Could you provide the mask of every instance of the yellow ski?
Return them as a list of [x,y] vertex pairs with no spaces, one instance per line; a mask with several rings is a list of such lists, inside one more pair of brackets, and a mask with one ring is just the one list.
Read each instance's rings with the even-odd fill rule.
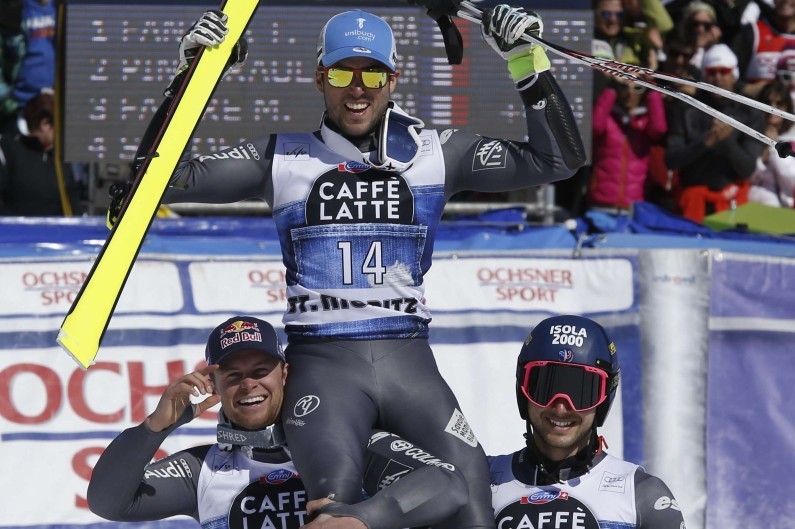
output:
[[128,201],[99,254],[60,328],[57,341],[84,369],[93,364],[103,337],[127,279],[164,194],[171,176],[185,148],[200,120],[223,73],[234,46],[242,36],[256,10],[259,0],[227,0],[221,8],[228,17],[226,24],[229,31],[222,43],[216,47],[200,49],[174,99],[159,138],[155,142],[152,152],[157,154],[147,159],[138,174],[131,190]]

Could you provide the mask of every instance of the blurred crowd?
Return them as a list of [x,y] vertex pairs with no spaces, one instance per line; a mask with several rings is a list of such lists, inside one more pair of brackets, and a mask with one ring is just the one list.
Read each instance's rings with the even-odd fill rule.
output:
[[47,216],[69,216],[82,213],[85,208],[85,183],[76,178],[76,165],[61,163],[55,153],[56,111],[54,94],[56,67],[56,34],[57,16],[55,0],[0,0],[0,108],[0,215]]
[[[595,74],[594,87],[593,138],[592,163],[572,181],[560,185],[559,200],[575,215],[594,209],[616,215],[628,214],[635,202],[648,201],[699,223],[706,215],[736,207],[751,201],[777,207],[792,208],[795,188],[795,157],[780,158],[774,149],[682,100],[603,73]],[[726,91],[742,95],[792,113],[795,94],[795,0],[593,0],[595,31],[591,55],[649,68],[684,79],[709,83]],[[680,83],[663,83],[696,99],[779,142],[795,141],[794,123],[717,94]]]
[[[574,178],[556,185],[556,202],[566,216],[580,216],[593,209],[612,215],[628,215],[636,201],[650,202],[700,223],[705,216],[753,201],[776,207],[793,208],[795,188],[795,157],[779,158],[776,150],[681,100],[615,77],[594,72],[592,161]],[[593,0],[594,34],[591,53],[595,56],[643,66],[684,79],[707,82],[724,90],[740,94],[791,113],[795,96],[795,0]],[[57,115],[53,90],[55,84],[57,9],[55,0],[0,0],[0,215],[76,215],[86,210],[86,180],[73,164],[60,164],[54,151]],[[793,123],[726,97],[685,84],[664,83],[781,142],[795,142]]]

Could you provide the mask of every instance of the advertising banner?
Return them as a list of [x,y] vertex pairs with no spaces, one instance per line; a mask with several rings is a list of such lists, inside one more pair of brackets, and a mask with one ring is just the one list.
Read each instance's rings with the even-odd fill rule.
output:
[[[285,308],[283,264],[274,256],[217,256],[141,255],[131,274],[94,365],[84,371],[55,342],[58,328],[91,265],[87,259],[56,258],[0,261],[0,441],[3,447],[0,463],[8,475],[26,478],[1,480],[0,498],[14,499],[5,510],[0,527],[85,525],[104,522],[87,509],[85,494],[91,470],[102,450],[121,430],[140,423],[153,410],[168,382],[203,364],[204,344],[211,328],[232,314],[251,314],[272,321],[281,332],[281,315]],[[488,454],[506,453],[522,447],[525,424],[519,417],[515,395],[515,361],[524,338],[538,321],[555,313],[589,314],[604,324],[618,345],[626,377],[603,431],[613,454],[641,457],[640,337],[637,323],[636,260],[629,251],[621,255],[577,260],[567,256],[489,252],[480,254],[440,255],[427,277],[427,296],[433,316],[431,340],[439,368],[459,398],[460,405]],[[215,408],[177,431],[161,448],[158,457],[195,445],[215,442]],[[47,482],[58,483],[47,492],[47,509],[40,509],[42,494]],[[176,520],[169,523],[190,526],[195,522]],[[628,425],[633,434],[624,436]]]
[[713,279],[710,305],[707,438],[707,468],[708,484],[707,529],[730,527],[788,527],[795,518],[795,482],[791,478],[795,468],[795,414],[792,410],[792,392],[795,385],[795,307],[792,300],[795,289],[795,264],[794,260],[726,254],[713,263]]

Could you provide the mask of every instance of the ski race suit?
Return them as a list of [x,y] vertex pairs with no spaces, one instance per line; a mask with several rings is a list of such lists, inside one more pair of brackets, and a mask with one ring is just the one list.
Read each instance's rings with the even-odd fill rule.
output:
[[586,155],[573,113],[552,74],[547,70],[519,91],[525,110],[529,142],[484,137],[459,129],[421,131],[421,148],[412,165],[403,172],[376,169],[367,163],[373,142],[355,146],[325,121],[317,132],[265,135],[221,152],[191,159],[186,153],[174,174],[164,202],[226,203],[259,198],[271,205],[286,269],[287,305],[283,320],[288,338],[286,354],[290,367],[282,419],[287,439],[311,499],[327,497],[349,504],[359,500],[366,442],[373,426],[395,433],[460,468],[469,482],[470,501],[451,522],[452,527],[493,527],[487,465],[483,450],[469,426],[452,391],[441,376],[428,343],[429,312],[424,295],[423,277],[430,267],[435,235],[447,200],[456,192],[467,190],[493,192],[520,189],[568,178],[585,162]]
[[[307,494],[285,446],[276,446],[267,449],[218,443],[193,447],[170,455],[150,464],[161,444],[170,433],[193,418],[193,409],[189,406],[175,425],[161,432],[151,432],[144,423],[122,432],[105,450],[94,468],[88,490],[88,504],[93,512],[109,520],[130,522],[159,520],[178,515],[191,516],[205,529],[297,529],[309,521],[306,510]],[[394,436],[378,431],[373,437],[367,452],[367,465],[363,481],[366,493],[374,496],[354,505],[346,506],[352,515],[365,522],[370,529],[399,529],[401,521],[411,526],[448,517],[467,502],[467,485],[463,475],[448,464],[423,451],[413,450],[414,457],[403,455],[411,464],[412,473],[406,477],[407,468],[392,461]],[[247,437],[245,431],[226,430],[227,434],[218,438]]]
[[514,529],[534,527],[593,529],[617,528],[628,529],[685,529],[683,515],[672,493],[661,479],[645,472],[642,467],[619,459],[601,451],[586,468],[558,468],[558,481],[542,479],[542,466],[528,448],[510,454],[489,457],[492,484],[493,502],[497,527],[501,529]]

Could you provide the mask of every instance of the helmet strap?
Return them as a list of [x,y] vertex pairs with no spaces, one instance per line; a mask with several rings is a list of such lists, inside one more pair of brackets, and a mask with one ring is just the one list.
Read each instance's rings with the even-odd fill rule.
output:
[[609,446],[603,436],[598,436],[597,438],[598,446],[597,450],[595,454],[595,457],[600,455],[603,451],[603,447],[605,448],[609,448]]
[[[566,481],[586,473],[606,455],[602,450],[603,437],[597,436],[595,427],[591,433],[591,438],[587,447],[581,450],[575,455],[559,461],[553,461],[541,452],[536,445],[532,433],[532,428],[530,421],[526,421],[527,431],[525,435],[526,447],[522,458],[536,469],[528,468],[527,470],[534,470],[535,476],[529,481],[536,485],[549,485]],[[526,475],[526,470],[521,473]]]

